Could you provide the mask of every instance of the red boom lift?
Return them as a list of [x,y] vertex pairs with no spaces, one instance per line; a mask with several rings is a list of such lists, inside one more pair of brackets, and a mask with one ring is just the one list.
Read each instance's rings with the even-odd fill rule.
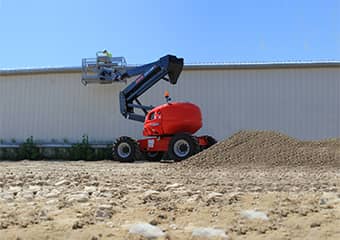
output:
[[[83,61],[83,74],[82,81],[85,85],[90,82],[109,83],[116,81],[122,81],[134,76],[138,76],[136,79],[120,92],[120,110],[122,115],[126,118],[144,123],[143,135],[147,138],[135,140],[127,136],[118,137],[113,146],[113,158],[123,162],[132,162],[136,160],[143,159],[154,161],[158,161],[162,159],[166,153],[168,159],[179,161],[187,158],[216,143],[216,140],[210,136],[193,136],[202,126],[202,115],[199,107],[189,102],[170,102],[169,94],[166,92],[165,97],[168,103],[155,107],[142,105],[138,98],[160,80],[164,80],[172,84],[176,84],[183,67],[183,58],[178,58],[172,55],[167,55],[154,62],[144,65],[132,68],[125,68],[125,60],[116,58],[101,61],[97,54],[97,62],[95,68],[98,74],[90,77],[86,73],[90,67],[85,58]],[[103,76],[102,66],[104,65],[106,74],[108,68],[111,69],[110,73]],[[137,113],[135,109],[141,109],[142,114]]]

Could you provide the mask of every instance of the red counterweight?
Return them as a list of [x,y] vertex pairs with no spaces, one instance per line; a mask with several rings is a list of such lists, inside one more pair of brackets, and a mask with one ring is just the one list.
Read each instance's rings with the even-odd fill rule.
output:
[[156,136],[173,135],[177,133],[182,132],[193,134],[199,130],[202,126],[202,115],[200,109],[197,105],[187,102],[174,102],[161,105],[155,108],[149,112],[146,116],[144,124],[143,135],[146,136]]

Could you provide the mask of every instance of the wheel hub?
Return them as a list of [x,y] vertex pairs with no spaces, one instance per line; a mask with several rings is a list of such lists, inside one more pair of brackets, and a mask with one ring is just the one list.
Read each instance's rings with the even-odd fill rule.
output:
[[188,149],[187,145],[183,144],[179,147],[181,152],[186,152]]
[[182,139],[180,140],[178,140],[174,145],[173,150],[175,154],[179,157],[186,157],[190,152],[190,146],[188,142],[186,140]]
[[119,144],[119,145],[117,149],[117,152],[120,157],[125,158],[129,157],[129,156],[131,153],[131,148],[129,144],[127,143],[123,143]]

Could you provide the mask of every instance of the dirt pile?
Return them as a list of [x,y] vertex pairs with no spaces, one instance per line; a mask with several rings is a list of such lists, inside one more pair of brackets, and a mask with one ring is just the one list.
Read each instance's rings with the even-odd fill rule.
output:
[[331,166],[340,167],[340,139],[334,139],[319,141],[300,141],[296,139],[277,132],[269,131],[240,131],[229,138],[220,142],[208,149],[200,153],[181,163],[188,166],[207,167],[227,167],[231,165],[238,164],[276,166]]

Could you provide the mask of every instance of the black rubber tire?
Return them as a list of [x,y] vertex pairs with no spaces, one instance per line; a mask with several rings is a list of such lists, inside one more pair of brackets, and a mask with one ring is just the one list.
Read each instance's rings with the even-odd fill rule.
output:
[[113,145],[113,156],[114,160],[117,160],[121,162],[134,162],[135,160],[139,160],[141,154],[140,151],[137,141],[131,138],[126,136],[121,136],[123,137],[118,138]]
[[[199,143],[198,142],[196,138],[196,137],[189,135],[191,134],[184,133],[180,133],[173,136],[169,143],[168,151],[169,159],[177,161],[181,161],[190,157],[194,155],[200,151]],[[177,151],[183,151],[183,154],[181,154]],[[179,149],[177,148],[181,148],[184,147],[183,149]],[[175,145],[180,144],[177,146]],[[179,143],[182,142],[182,144]]]
[[207,135],[205,137],[207,141],[208,144],[204,147],[203,146],[203,150],[210,148],[212,146],[217,143],[217,140],[211,136]]
[[157,162],[161,160],[162,160],[164,153],[165,152],[160,151],[158,152],[143,152],[143,159],[148,161]]

